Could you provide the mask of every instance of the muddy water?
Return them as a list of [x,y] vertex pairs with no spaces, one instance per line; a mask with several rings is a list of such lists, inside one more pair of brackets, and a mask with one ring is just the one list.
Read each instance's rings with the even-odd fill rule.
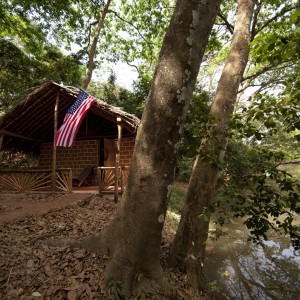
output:
[[[241,222],[233,222],[222,229],[228,234],[215,241],[209,240],[207,247],[206,263],[204,267],[210,283],[210,290],[213,291],[213,299],[268,299],[300,300],[300,254],[295,252],[286,238],[274,234],[270,239],[264,243],[264,247],[257,245],[247,241],[247,232]],[[214,229],[212,224],[211,228]]]

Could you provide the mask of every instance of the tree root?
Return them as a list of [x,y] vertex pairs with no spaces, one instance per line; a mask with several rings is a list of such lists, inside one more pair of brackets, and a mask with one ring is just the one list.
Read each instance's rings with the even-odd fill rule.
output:
[[68,246],[72,248],[86,249],[87,251],[95,253],[105,253],[109,252],[107,247],[105,250],[101,237],[101,235],[97,235],[99,236],[90,236],[83,239],[84,240],[66,238],[64,239],[49,239],[44,241],[47,246],[54,247]]
[[160,299],[178,299],[178,294],[174,284],[172,284],[171,280],[165,275],[159,279],[155,279],[151,278],[143,277],[140,281],[136,282],[136,284],[133,291],[133,294],[137,296],[141,296],[141,294],[143,294],[148,298],[147,296],[155,296],[155,295]]

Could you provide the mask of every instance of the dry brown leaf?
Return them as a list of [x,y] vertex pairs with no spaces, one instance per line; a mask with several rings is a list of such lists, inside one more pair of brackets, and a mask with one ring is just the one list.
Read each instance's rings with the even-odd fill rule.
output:
[[54,276],[54,272],[49,264],[46,264],[44,267],[45,274],[50,277]]
[[18,296],[18,294],[19,294],[17,289],[15,289],[12,285],[8,285],[7,289],[6,293],[7,291],[7,296],[13,297],[13,298]]
[[29,259],[27,262],[26,266],[28,267],[26,268],[32,268],[34,265],[34,260],[33,259]]
[[69,291],[74,291],[79,289],[80,287],[80,285],[76,284],[78,285],[76,285],[69,287],[63,288],[64,290]]
[[77,299],[77,295],[76,291],[72,290],[70,290],[69,292],[68,290],[67,298],[68,296],[68,300],[76,300]]
[[43,262],[45,260],[45,256],[43,252],[40,250],[39,249],[35,255]]
[[73,255],[74,257],[79,258],[84,258],[86,253],[86,250],[84,249],[80,249],[76,251]]
[[83,263],[79,262],[75,265],[75,269],[76,273],[81,272],[82,268],[82,264]]
[[85,278],[85,270],[83,271],[76,276],[76,278],[78,278],[82,280]]
[[91,300],[93,298],[93,294],[89,285],[86,285],[86,290],[85,288],[86,295],[88,300]]

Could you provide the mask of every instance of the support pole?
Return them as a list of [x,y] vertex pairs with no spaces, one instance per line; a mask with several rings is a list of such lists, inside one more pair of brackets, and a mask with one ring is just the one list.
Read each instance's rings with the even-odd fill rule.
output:
[[122,135],[122,120],[119,116],[117,119],[118,135],[117,143],[116,148],[116,153],[115,172],[115,189],[114,202],[116,203],[118,202],[118,198],[119,180],[119,170],[120,152],[120,147]]
[[2,150],[3,140],[4,139],[4,135],[0,134],[0,152]]
[[53,147],[53,152],[52,169],[52,182],[51,187],[52,185],[52,194],[55,190],[56,184],[56,145],[55,141],[57,130],[57,125],[58,111],[59,97],[59,93],[58,91],[56,98],[56,100],[54,112],[54,130]]

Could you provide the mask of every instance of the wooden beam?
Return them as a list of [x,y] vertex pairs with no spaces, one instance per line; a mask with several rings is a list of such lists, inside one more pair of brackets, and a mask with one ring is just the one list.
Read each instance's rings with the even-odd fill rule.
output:
[[117,145],[116,153],[115,172],[115,189],[114,202],[117,203],[118,201],[118,192],[119,186],[118,182],[119,176],[119,171],[120,153],[120,147],[122,135],[122,120],[119,116],[117,119],[118,134]]
[[0,135],[9,136],[19,138],[21,139],[33,141],[39,143],[44,142],[41,140],[35,139],[33,138],[18,134],[14,133],[4,130],[0,130]]
[[59,93],[58,91],[56,98],[55,106],[54,111],[54,130],[53,135],[54,133],[53,144],[53,151],[52,170],[52,182],[51,184],[52,188],[52,192],[54,192],[56,187],[56,164],[57,150],[56,143],[57,125],[58,110],[59,100]]

